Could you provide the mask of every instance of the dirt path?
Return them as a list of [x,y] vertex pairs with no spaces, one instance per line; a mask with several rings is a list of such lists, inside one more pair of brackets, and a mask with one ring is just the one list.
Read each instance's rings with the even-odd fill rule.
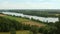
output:
[[6,15],[0,14],[0,16],[4,16]]

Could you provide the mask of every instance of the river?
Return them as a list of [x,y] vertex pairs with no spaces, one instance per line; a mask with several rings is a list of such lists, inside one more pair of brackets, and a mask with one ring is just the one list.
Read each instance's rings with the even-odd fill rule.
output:
[[41,17],[29,15],[27,15],[20,13],[8,12],[3,12],[1,13],[5,14],[13,16],[15,16],[13,15],[18,16],[25,17],[31,19],[32,18],[36,20],[43,21],[41,22],[46,22],[50,23],[51,22],[55,23],[55,22],[59,21],[58,17]]

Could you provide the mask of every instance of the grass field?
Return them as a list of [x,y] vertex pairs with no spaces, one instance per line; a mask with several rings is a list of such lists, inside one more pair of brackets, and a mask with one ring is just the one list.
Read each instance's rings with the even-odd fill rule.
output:
[[26,24],[29,25],[27,24],[34,25],[41,27],[46,25],[45,24],[39,23],[35,21],[29,20],[30,19],[21,18],[9,16],[5,16],[3,17],[11,19],[16,20],[21,23],[24,24]]
[[[16,34],[29,34],[30,32],[26,30],[22,30],[24,31],[16,31]],[[0,32],[0,34],[10,34],[10,32]]]
[[9,34],[9,32],[0,32],[0,34]]

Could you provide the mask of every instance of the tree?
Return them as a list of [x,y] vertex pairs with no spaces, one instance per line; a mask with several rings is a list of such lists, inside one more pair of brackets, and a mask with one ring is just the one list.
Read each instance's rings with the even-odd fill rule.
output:
[[56,22],[55,25],[57,27],[56,34],[59,34],[60,32],[60,15],[58,16],[59,18],[59,22]]
[[40,33],[47,34],[56,34],[56,32],[57,28],[53,26],[44,26],[46,27],[42,27],[38,30],[40,30]]
[[60,15],[58,17],[59,19],[59,23],[60,21]]
[[15,28],[12,27],[10,30],[10,34],[16,34],[16,32]]
[[31,28],[30,32],[31,31],[34,33],[32,34],[37,34],[39,29],[38,26],[34,25],[32,25]]

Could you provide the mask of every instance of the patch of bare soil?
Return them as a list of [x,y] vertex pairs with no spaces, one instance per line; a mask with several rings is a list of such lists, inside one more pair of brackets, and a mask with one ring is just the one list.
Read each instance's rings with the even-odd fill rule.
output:
[[6,16],[4,14],[0,14],[0,16]]

